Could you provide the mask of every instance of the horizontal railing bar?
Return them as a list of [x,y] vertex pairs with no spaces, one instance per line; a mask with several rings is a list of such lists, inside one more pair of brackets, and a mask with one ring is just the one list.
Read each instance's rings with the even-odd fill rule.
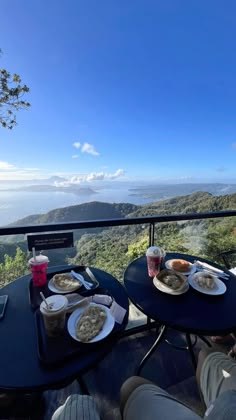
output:
[[189,220],[204,219],[214,218],[229,217],[236,216],[236,210],[226,210],[228,211],[195,213],[183,214],[169,215],[149,216],[130,218],[105,219],[99,220],[93,220],[78,222],[72,222],[34,225],[5,227],[0,228],[0,236],[21,234],[41,232],[47,232],[60,231],[82,229],[89,228],[108,227],[117,226],[132,225],[154,223],[158,223]]

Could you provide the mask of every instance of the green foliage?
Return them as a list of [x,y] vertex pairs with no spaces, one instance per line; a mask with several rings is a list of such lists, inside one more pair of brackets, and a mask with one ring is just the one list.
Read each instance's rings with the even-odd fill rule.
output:
[[19,277],[23,275],[28,271],[27,262],[27,256],[18,246],[14,257],[12,257],[6,254],[4,257],[4,261],[0,265],[0,286],[2,286]]
[[[155,243],[162,247],[168,252],[180,252],[208,258],[217,262],[222,263],[221,259],[216,256],[221,251],[235,247],[235,218],[225,218],[223,219],[195,220],[193,221],[173,222],[156,224],[155,231]],[[77,255],[68,261],[72,263],[96,266],[106,270],[112,274],[120,280],[123,278],[123,273],[129,262],[140,256],[145,254],[149,242],[148,237],[147,229],[143,229],[141,224],[136,226],[127,226],[111,228],[96,235],[83,235],[81,239],[77,242]]]
[[[206,236],[205,247],[203,247],[203,253],[212,258],[216,257],[219,253],[225,250],[229,250],[235,248],[236,241],[236,237],[235,222],[233,218],[226,219],[220,220],[216,224],[213,220],[209,221],[207,232]],[[215,258],[220,262],[222,262],[220,258]]]
[[[85,229],[75,231],[75,241],[76,249],[47,250],[51,265],[60,265],[67,263],[95,266],[109,272],[122,281],[124,271],[131,260],[145,254],[148,244],[148,224],[140,224],[107,228]],[[93,202],[52,211],[44,215],[30,216],[31,223],[51,223],[86,220],[107,219],[127,217],[140,217],[150,215],[181,213],[188,212],[217,211],[236,208],[236,194],[215,197],[210,194],[199,192],[189,196],[177,197],[167,200],[142,206],[136,206],[124,203],[118,204],[113,204]],[[225,218],[159,223],[155,224],[155,244],[159,245],[167,251],[187,253],[208,258],[217,262],[222,263],[221,259],[216,256],[221,251],[235,248],[236,236],[235,218]],[[26,259],[27,255],[25,242],[17,243],[22,251],[17,251],[15,256],[15,245],[8,243],[0,244],[0,278],[2,283],[24,274],[27,270]],[[17,237],[11,237],[15,242]]]
[[29,87],[26,85],[21,83],[21,77],[17,74],[13,74],[9,73],[6,69],[0,69],[0,123],[2,127],[12,129],[16,124],[16,117],[15,112],[23,108],[28,108],[31,104],[23,99],[24,94],[29,92]]
[[128,245],[128,250],[126,254],[129,258],[131,261],[137,258],[145,253],[148,246],[149,240],[148,236],[146,235],[145,235],[139,240],[137,240]]
[[122,281],[123,272],[127,265],[129,260],[128,255],[126,255],[128,248],[128,238],[120,236],[117,231],[111,229],[112,233],[108,230],[96,235],[94,234],[89,234],[85,235],[78,241],[76,246],[77,250],[77,254],[74,258],[68,259],[68,262],[73,264],[95,266],[109,272]]

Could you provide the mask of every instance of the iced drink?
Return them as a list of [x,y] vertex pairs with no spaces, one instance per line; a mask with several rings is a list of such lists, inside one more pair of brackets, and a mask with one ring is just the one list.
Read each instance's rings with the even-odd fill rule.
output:
[[43,300],[40,306],[40,311],[43,317],[46,334],[51,337],[56,336],[61,334],[64,328],[65,322],[66,310],[68,305],[68,301],[66,297],[61,295],[52,295],[46,299],[49,306],[48,308],[46,304]]
[[45,285],[47,280],[47,273],[48,257],[41,254],[37,256],[34,257],[36,258],[30,258],[29,262],[32,278],[33,285],[37,287]]
[[162,260],[165,255],[165,253],[160,247],[154,246],[152,246],[148,248],[146,253],[147,261],[148,275],[151,277],[153,277],[160,273],[161,264]]

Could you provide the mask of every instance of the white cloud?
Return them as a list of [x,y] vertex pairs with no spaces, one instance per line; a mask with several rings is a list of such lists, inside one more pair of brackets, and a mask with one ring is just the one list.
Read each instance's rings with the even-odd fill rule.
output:
[[111,174],[107,174],[107,178],[110,179],[114,179],[124,174],[126,172],[122,169],[118,169],[115,173]]
[[29,167],[21,168],[14,166],[14,165],[4,161],[0,161],[0,181],[3,180],[27,180],[35,178],[38,174],[36,173],[40,171],[40,169],[38,168],[33,167],[31,168]]
[[95,149],[95,147],[93,145],[86,142],[82,144],[79,142],[74,142],[73,145],[76,149],[80,149],[82,153],[87,153],[96,156],[100,155],[99,154]]
[[31,167],[33,168],[26,167],[28,168],[22,168],[22,170],[27,171],[40,171],[40,169],[38,168]]
[[91,182],[89,181],[104,180],[106,175],[104,172],[103,172],[93,172],[89,174],[86,177],[86,181]]
[[109,180],[113,180],[119,177],[125,173],[124,169],[119,169],[113,173],[97,172],[92,172],[88,174],[83,174],[75,176],[73,176],[69,179],[65,181],[61,182],[56,182],[55,185],[59,187],[63,187],[72,185],[76,185],[87,182],[98,181]]
[[88,143],[84,143],[81,147],[81,151],[84,153],[87,153],[95,156],[100,154],[95,150],[94,146]]
[[14,165],[11,164],[5,161],[0,161],[0,171],[11,170],[15,168]]
[[74,159],[78,158],[79,155],[75,154],[77,155],[72,155],[73,160]]

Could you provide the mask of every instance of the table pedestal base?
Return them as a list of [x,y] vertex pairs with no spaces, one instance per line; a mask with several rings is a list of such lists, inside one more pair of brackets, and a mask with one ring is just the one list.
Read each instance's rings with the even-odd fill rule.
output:
[[146,354],[142,360],[137,370],[136,375],[139,376],[141,370],[146,362],[150,357],[157,347],[160,342],[164,336],[165,332],[166,334],[167,326],[163,325],[161,325],[160,328],[159,333],[154,343],[151,347],[149,351]]
[[[144,365],[148,360],[156,349],[166,334],[168,327],[164,325],[160,325],[159,333],[156,339],[151,347],[141,361],[141,362],[138,367],[136,373],[137,376],[139,376],[142,369]],[[200,335],[196,336],[196,338],[192,344],[192,342],[190,333],[185,333],[186,341],[187,346],[179,346],[173,345],[175,348],[183,350],[187,350],[189,351],[192,362],[194,369],[195,370],[196,370],[197,364],[193,348],[195,345],[198,337],[208,345],[208,347],[212,347],[210,343],[204,336]],[[168,344],[173,344],[165,340],[169,343]]]

